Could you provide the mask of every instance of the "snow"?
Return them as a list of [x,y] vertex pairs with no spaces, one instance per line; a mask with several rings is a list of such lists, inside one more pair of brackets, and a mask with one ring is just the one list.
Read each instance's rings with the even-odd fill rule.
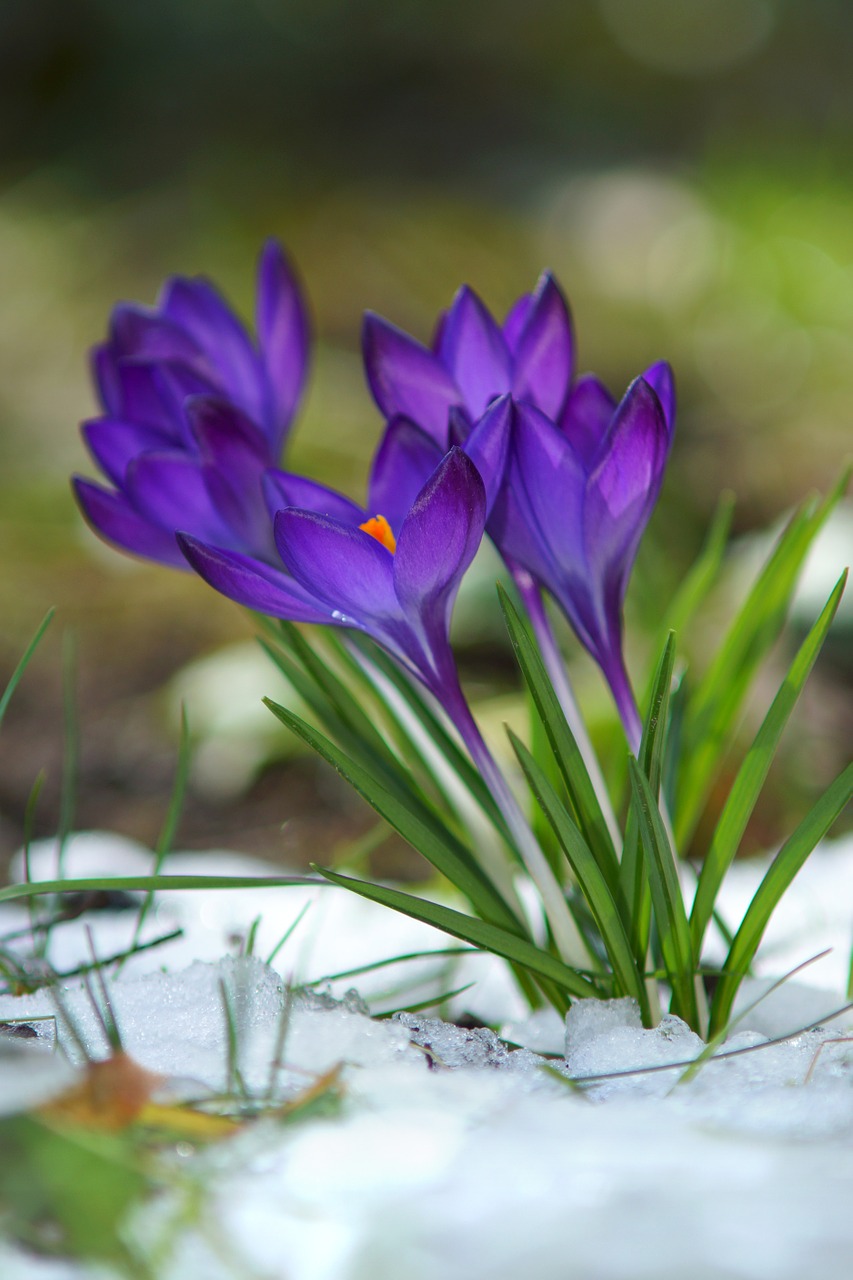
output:
[[[282,1065],[272,1078],[275,1097],[292,1098],[328,1069],[341,1064],[341,1109],[287,1126],[266,1119],[190,1158],[206,1197],[198,1220],[188,1222],[156,1280],[518,1280],[757,1280],[848,1280],[853,1254],[853,1044],[844,1038],[850,1015],[773,1045],[765,1040],[806,1027],[842,1006],[849,951],[853,840],[819,849],[796,882],[740,1008],[748,1007],[771,981],[828,944],[836,947],[831,962],[783,985],[744,1017],[720,1055],[685,1072],[705,1046],[677,1017],[645,1030],[631,1000],[575,1002],[564,1025],[552,1011],[526,1015],[501,966],[481,956],[436,957],[287,995],[289,978],[305,981],[404,951],[447,947],[445,936],[336,890],[310,888],[162,894],[146,928],[149,937],[180,924],[184,938],[139,955],[108,982],[126,1049],[143,1065],[168,1077],[166,1090],[179,1097],[219,1090],[227,1083],[227,1039],[223,989],[236,1026],[240,1073],[250,1091],[268,1091],[283,1016],[287,1021]],[[66,1082],[71,1068],[46,1046],[19,1040],[0,1049],[0,1112],[29,1106]],[[440,992],[474,981],[453,1007],[502,1019],[502,1034],[518,1051],[484,1028],[455,1026],[420,1012],[378,1021],[367,1016],[362,997],[375,1009],[393,1006],[391,986],[412,975],[419,989]],[[111,837],[78,836],[69,844],[67,874],[126,874],[150,869],[151,853]],[[114,1280],[105,1268],[36,1259],[0,1242],[0,1276],[8,1280]],[[145,1251],[167,1237],[176,1210],[175,1191],[138,1209],[128,1229]],[[61,999],[95,1055],[104,1053],[103,1033],[77,980],[67,981]],[[132,936],[135,911],[91,914],[98,954],[120,949]],[[82,925],[74,922],[54,931],[51,959],[68,968],[87,955]],[[57,1012],[48,994],[0,998],[0,1018],[49,1018]],[[269,868],[244,859],[202,860],[172,858],[168,870],[269,874]],[[761,870],[736,868],[722,908],[733,919]],[[262,961],[308,901],[312,906],[270,969]],[[261,913],[256,957],[235,955],[235,942]],[[27,911],[17,904],[0,907],[0,934],[27,923]],[[52,876],[56,851],[46,845],[33,849],[33,874]],[[543,1071],[543,1052],[566,1054]],[[60,1017],[58,1037],[75,1055]]]

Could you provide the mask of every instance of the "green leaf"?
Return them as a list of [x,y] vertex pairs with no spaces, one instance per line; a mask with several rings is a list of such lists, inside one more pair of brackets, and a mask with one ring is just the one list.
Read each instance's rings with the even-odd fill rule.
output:
[[724,877],[735,855],[776,753],[780,739],[822,647],[840,602],[847,576],[846,570],[832,592],[826,605],[796,655],[737,774],[717,825],[700,873],[690,919],[694,950],[698,955]]
[[331,881],[370,899],[437,928],[511,962],[552,983],[570,995],[581,998],[602,996],[601,989],[555,957],[526,940],[495,924],[465,914],[450,908],[389,887],[356,880],[315,865],[316,871]]
[[[628,905],[623,910],[628,926],[637,965],[643,970],[649,945],[651,912],[651,894],[639,832],[637,807],[632,805],[629,810],[625,840],[620,868],[621,900]],[[670,694],[675,655],[675,634],[669,632],[655,674],[643,729],[638,760],[655,798],[660,793]]]
[[51,608],[47,612],[11,676],[0,700],[0,724],[4,717],[10,701],[26,669],[55,613],[55,609]]
[[125,1275],[136,1277],[150,1276],[149,1270],[129,1248],[122,1231],[129,1212],[152,1187],[132,1161],[129,1146],[111,1135],[96,1134],[74,1129],[55,1129],[37,1117],[23,1115],[0,1120],[0,1216],[8,1218],[16,1237],[24,1243],[38,1243],[46,1225],[55,1233],[52,1243],[55,1250],[78,1258],[112,1263],[120,1267]]
[[[383,734],[377,729],[375,720],[369,716],[362,705],[347,686],[320,656],[317,646],[308,641],[294,623],[281,622],[281,630],[286,642],[306,672],[324,694],[343,722],[355,737],[363,741],[370,752],[379,754],[390,766],[396,766],[397,762]],[[363,687],[370,689],[369,681],[362,680]]]
[[477,912],[521,934],[527,931],[470,852],[423,804],[393,795],[379,780],[304,721],[266,698],[265,703],[279,719],[337,770],[380,816],[458,888]]
[[365,654],[367,662],[392,684],[436,746],[442,756],[493,824],[507,839],[511,839],[504,819],[481,775],[464,752],[448,732],[421,693],[393,659],[374,643],[361,636],[354,636],[353,641]]
[[697,559],[689,571],[666,612],[666,630],[681,634],[707,595],[717,578],[722,565],[730,531],[734,509],[734,496],[729,492],[721,496],[704,544]]
[[685,849],[704,808],[724,753],[728,749],[741,708],[758,668],[783,628],[800,570],[812,542],[846,488],[850,476],[849,468],[822,504],[809,500],[796,511],[756,580],[709,669],[692,697],[685,720],[675,829],[678,846]]
[[767,871],[746,912],[728,953],[712,1004],[711,1030],[715,1031],[727,1022],[739,986],[750,967],[767,925],[781,897],[816,845],[826,834],[853,796],[853,764],[850,764],[836,779],[780,849]]
[[617,983],[615,994],[627,994],[637,999],[646,1019],[649,1015],[647,994],[642,973],[637,967],[619,909],[600,867],[573,820],[541,768],[525,745],[508,729],[510,740],[522,769],[573,871],[580,889],[593,916]]
[[418,960],[479,954],[481,949],[469,947],[451,947],[398,954],[352,968],[323,975],[301,984],[305,989],[359,976],[413,960]]
[[[389,790],[403,802],[425,805],[444,818],[456,814],[456,808],[445,786],[396,713],[344,646],[333,636],[324,637],[327,646],[344,666],[354,687],[361,690],[364,704],[375,709],[372,718],[347,686],[293,624],[282,623],[278,643],[274,646],[261,639],[261,645],[290,682],[317,722],[344,751],[367,771],[378,776]],[[280,647],[281,636],[294,653],[283,652]],[[377,724],[387,722],[388,735],[378,731]],[[391,733],[398,738],[397,748],[389,739]],[[418,766],[419,778],[412,773],[412,765]],[[460,824],[455,827],[457,836],[463,828]]]
[[461,986],[442,993],[437,996],[432,996],[416,1002],[397,1006],[393,1008],[372,1012],[372,1017],[382,1020],[387,1020],[399,1013],[413,1013],[440,1006],[475,986],[475,982],[470,982]]
[[498,594],[513,648],[526,683],[546,732],[564,781],[580,830],[592,851],[614,897],[619,898],[619,864],[601,807],[581,752],[567,722],[534,641],[510,597],[499,583]]
[[381,775],[386,786],[401,798],[414,793],[411,777],[390,750],[387,742],[377,731],[374,723],[368,720],[369,730],[363,734],[349,721],[323,687],[310,675],[304,671],[291,655],[261,640],[260,644],[285,676],[317,721],[334,740],[352,756]]
[[150,891],[258,888],[273,888],[298,885],[305,886],[322,887],[323,882],[307,876],[267,877],[245,876],[184,875],[134,876],[86,878],[78,879],[66,878],[49,881],[26,882],[0,888],[0,903],[60,893],[86,893],[94,891]]
[[701,1030],[695,983],[696,963],[676,863],[654,793],[640,765],[631,756],[629,766],[633,803],[636,807],[640,836],[643,845],[655,917],[664,965],[673,994],[672,1009],[695,1029]]

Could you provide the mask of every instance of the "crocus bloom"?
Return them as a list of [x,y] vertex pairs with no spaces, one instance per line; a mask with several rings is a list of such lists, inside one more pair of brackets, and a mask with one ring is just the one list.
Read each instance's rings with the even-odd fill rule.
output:
[[521,296],[500,326],[477,296],[467,285],[459,290],[448,312],[441,317],[430,349],[371,312],[366,315],[363,328],[363,348],[366,371],[372,394],[387,420],[400,414],[416,423],[442,445],[446,439],[449,408],[458,406],[471,424],[480,418],[493,399],[510,392],[516,400],[532,403],[547,415],[556,419],[564,407],[572,376],[574,349],[571,321],[566,300],[552,275],[544,273],[532,294]]
[[259,257],[255,342],[215,288],[206,280],[175,277],[167,282],[156,308],[121,303],[112,313],[108,341],[93,351],[93,371],[104,414],[82,426],[88,448],[113,489],[79,478],[74,481],[78,500],[94,531],[127,551],[179,567],[187,567],[173,537],[177,529],[191,530],[198,537],[250,553],[275,554],[261,487],[262,472],[277,463],[306,379],[309,327],[300,291],[280,245],[269,240]]
[[294,591],[315,610],[312,620],[360,630],[376,639],[444,703],[457,696],[458,680],[449,641],[450,616],[459,584],[481,541],[486,517],[486,491],[477,469],[460,448],[452,448],[440,462],[401,520],[393,525],[383,511],[364,512],[345,497],[301,477],[270,473],[266,484],[282,507],[274,517],[275,540],[285,572],[181,534],[179,540],[187,560],[197,572],[219,591],[242,604],[274,616],[294,619]]
[[515,404],[506,479],[489,519],[489,533],[504,556],[527,572],[557,600],[582,643],[598,662],[610,686],[633,748],[639,744],[640,722],[622,656],[622,608],[631,568],[643,533],[658,496],[673,435],[675,398],[671,369],[662,361],[634,381],[618,406],[596,379],[582,379],[573,390],[557,425],[531,405]]
[[[193,568],[216,589],[240,603],[274,616],[320,622],[359,630],[372,637],[430,690],[456,726],[504,815],[519,852],[543,894],[548,918],[562,954],[570,955],[575,936],[563,894],[551,868],[530,831],[505,780],[486,747],[461,690],[449,638],[450,617],[460,582],[482,539],[487,511],[487,491],[476,465],[456,445],[446,453],[403,515],[399,494],[392,508],[365,513],[343,496],[301,477],[269,472],[265,480],[272,501],[288,503],[275,516],[275,539],[286,573],[237,553],[206,545],[189,536],[179,535],[180,545]],[[508,423],[507,403],[489,418],[482,452],[498,451]],[[511,880],[506,881],[507,901],[513,901]],[[389,454],[397,447],[393,437],[385,443]],[[385,457],[386,478],[393,469]],[[371,496],[382,491],[378,483]]]

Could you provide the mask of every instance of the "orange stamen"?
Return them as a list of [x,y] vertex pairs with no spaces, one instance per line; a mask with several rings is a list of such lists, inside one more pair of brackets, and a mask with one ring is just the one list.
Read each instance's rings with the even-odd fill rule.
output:
[[392,554],[396,551],[396,539],[386,518],[380,514],[367,520],[358,527],[374,538]]

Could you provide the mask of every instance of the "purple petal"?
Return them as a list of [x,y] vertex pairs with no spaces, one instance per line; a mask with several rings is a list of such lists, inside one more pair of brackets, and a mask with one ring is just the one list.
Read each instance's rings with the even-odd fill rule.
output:
[[598,454],[614,416],[616,405],[615,399],[600,380],[592,374],[580,378],[570,392],[559,422],[562,431],[586,466],[591,467]]
[[208,545],[186,534],[178,533],[176,542],[190,566],[217,591],[240,604],[268,615],[293,621],[326,622],[330,620],[328,611],[287,574],[249,556]]
[[644,381],[650,385],[660,401],[670,436],[673,435],[676,409],[676,392],[674,376],[670,365],[665,361],[659,361],[648,368],[642,375]]
[[456,295],[441,336],[439,356],[458,386],[462,401],[474,419],[479,418],[494,398],[511,390],[510,357],[506,342],[500,329],[477,295],[464,285]]
[[603,458],[589,479],[585,517],[585,542],[590,565],[609,565],[623,592],[641,536],[658,496],[669,446],[669,433],[660,402],[652,389],[642,378],[637,378],[629,388],[616,413]]
[[404,519],[427,480],[438,465],[443,455],[441,448],[433,438],[409,419],[398,416],[390,420],[374,458],[368,489],[368,508],[371,515],[384,515],[395,533],[399,533]]
[[386,418],[402,415],[410,418],[436,439],[441,447],[445,446],[448,408],[460,400],[460,392],[438,359],[426,348],[399,329],[368,311],[363,320],[362,347],[369,386],[376,402]]
[[205,456],[224,469],[244,467],[248,457],[253,458],[257,467],[265,468],[270,465],[268,443],[262,432],[251,419],[234,404],[220,396],[210,395],[191,396],[186,402],[185,411],[194,438]]
[[277,455],[296,410],[306,380],[309,343],[309,324],[301,292],[294,274],[280,245],[272,239],[265,244],[259,261],[256,321],[259,345],[271,394],[270,420],[273,431],[271,442]]
[[122,415],[124,407],[121,384],[118,374],[116,354],[110,343],[104,343],[92,348],[90,355],[91,370],[101,403],[107,414],[118,418]]
[[505,319],[503,326],[503,334],[510,352],[514,357],[518,342],[525,326],[533,301],[533,294],[523,294],[512,306]]
[[206,487],[215,508],[240,542],[256,554],[267,558],[274,555],[272,525],[262,489],[262,478],[269,464],[267,441],[251,420],[231,403],[218,397],[200,396],[187,400],[186,412],[193,433],[199,444],[203,461],[202,471]]
[[152,310],[135,304],[121,303],[113,309],[110,324],[110,336],[116,358],[132,358],[151,361],[170,360],[188,364],[194,366],[203,359],[203,354],[196,343],[182,327]]
[[195,449],[195,442],[190,431],[185,411],[186,402],[192,396],[220,394],[218,388],[210,379],[203,376],[195,369],[173,362],[162,362],[156,366],[157,385],[165,408],[172,422],[179,425],[181,438],[191,448]]
[[124,494],[113,492],[81,477],[74,477],[73,484],[78,502],[88,523],[98,535],[124,550],[141,557],[182,569],[187,567],[176,542],[174,532],[150,523],[131,506]]
[[264,423],[265,403],[264,387],[259,359],[244,327],[215,288],[207,280],[176,277],[167,282],[162,303],[163,313],[189,335],[203,354],[208,368],[216,371],[218,386],[259,424]]
[[[577,454],[553,422],[532,406],[519,403],[514,410],[516,415],[513,432],[513,465],[510,482],[519,504],[519,510],[542,546],[547,547],[557,564],[578,563],[583,555],[582,517],[586,475]],[[519,549],[510,549],[510,554],[524,563]],[[535,574],[536,565],[525,564]]]
[[558,598],[571,617],[570,605],[564,599],[567,572],[575,571],[584,576],[586,568],[583,558],[582,519],[586,476],[576,456],[552,422],[530,406],[516,405],[506,479],[490,516],[488,531],[504,558],[523,568]]
[[110,418],[99,418],[81,424],[81,431],[89,450],[103,473],[119,487],[123,485],[127,468],[131,461],[141,453],[150,451],[161,452],[169,450],[173,443],[166,435],[151,428]]
[[289,508],[277,513],[275,520],[275,537],[281,559],[291,574],[308,590],[327,603],[337,615],[335,621],[361,625],[367,619],[398,615],[400,611],[394,592],[392,576],[393,556],[375,538],[357,528],[302,510]]
[[356,527],[366,519],[365,513],[347,497],[323,485],[304,476],[270,468],[265,474],[263,484],[268,510],[271,516],[287,507],[297,507]]
[[170,531],[184,530],[209,541],[228,544],[232,539],[227,526],[214,506],[199,464],[185,455],[177,453],[145,454],[132,461],[127,469],[126,489],[129,500],[142,517]]
[[432,648],[446,643],[450,609],[463,574],[472,561],[482,539],[485,521],[485,493],[482,479],[470,459],[455,446],[447,454],[423,488],[401,528],[393,563],[393,573],[397,596],[407,616],[419,618]]
[[550,417],[556,419],[562,409],[571,381],[574,359],[574,346],[571,321],[567,303],[558,285],[550,274],[544,274],[538,284],[524,326],[515,344],[512,389],[516,399],[529,400]]
[[188,442],[181,403],[177,401],[173,393],[171,383],[164,378],[165,364],[123,357],[117,362],[116,375],[121,388],[121,399],[123,410],[119,416],[127,420],[152,427],[168,435],[176,445]]
[[507,463],[511,425],[513,418],[513,403],[511,397],[503,396],[492,405],[470,432],[464,445],[464,451],[474,464],[484,484],[487,515],[492,508],[503,481]]

